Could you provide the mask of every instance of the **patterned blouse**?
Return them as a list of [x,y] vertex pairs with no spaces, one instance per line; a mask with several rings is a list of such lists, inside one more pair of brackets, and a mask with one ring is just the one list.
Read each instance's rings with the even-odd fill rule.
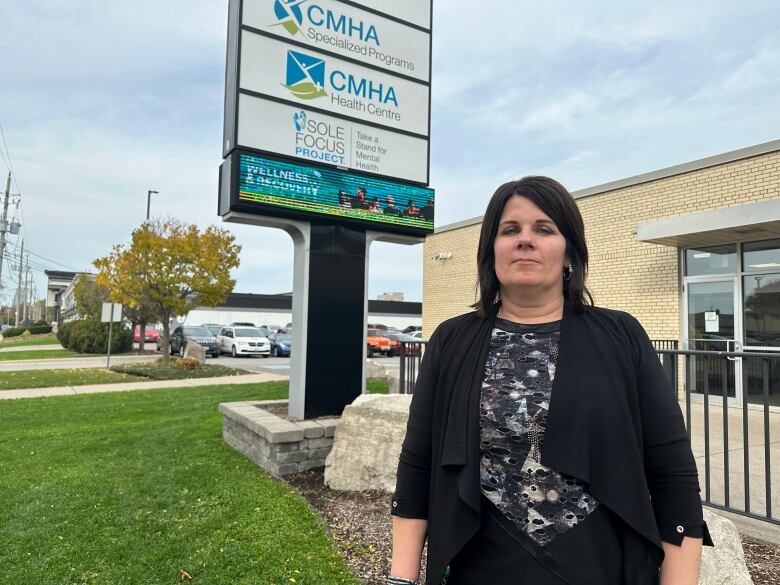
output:
[[492,334],[480,399],[480,475],[482,492],[522,534],[526,534],[538,545],[545,546],[583,520],[599,506],[599,502],[589,494],[584,482],[546,467],[540,463],[540,450],[543,443],[557,358],[560,334],[560,321],[535,325],[524,325],[497,318]]

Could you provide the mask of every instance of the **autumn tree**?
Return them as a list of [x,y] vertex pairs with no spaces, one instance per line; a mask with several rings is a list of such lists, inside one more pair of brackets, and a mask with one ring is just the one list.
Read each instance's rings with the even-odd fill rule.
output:
[[79,315],[98,320],[101,318],[102,308],[102,303],[109,302],[109,290],[105,285],[97,283],[95,275],[83,273],[77,276],[77,280],[74,286],[74,295]]
[[93,262],[98,271],[98,282],[109,288],[112,300],[135,308],[146,302],[160,319],[163,327],[161,346],[164,364],[168,362],[170,346],[170,322],[174,316],[184,316],[196,306],[215,306],[225,301],[235,285],[235,280],[230,278],[230,271],[239,266],[240,247],[231,232],[211,225],[201,233],[195,225],[187,225],[170,219],[165,221],[147,222],[132,232],[131,244],[116,244],[111,254]]

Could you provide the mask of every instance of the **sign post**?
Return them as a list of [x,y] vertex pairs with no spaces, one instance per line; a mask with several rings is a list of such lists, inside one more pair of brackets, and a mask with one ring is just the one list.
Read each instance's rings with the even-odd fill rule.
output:
[[122,318],[122,305],[117,303],[106,303],[102,303],[101,322],[109,322],[109,332],[107,348],[107,359],[106,368],[110,368],[110,360],[113,324],[115,322],[121,322]]
[[[434,229],[435,192],[429,188],[431,77],[431,0],[229,0],[223,146],[223,162],[220,168],[218,212],[224,221],[281,228],[294,239],[293,322],[289,414],[297,419],[340,414],[345,406],[365,390],[368,254],[372,241],[384,241],[409,245],[420,244]],[[335,366],[325,350],[335,329],[340,330],[340,354],[352,367]]]

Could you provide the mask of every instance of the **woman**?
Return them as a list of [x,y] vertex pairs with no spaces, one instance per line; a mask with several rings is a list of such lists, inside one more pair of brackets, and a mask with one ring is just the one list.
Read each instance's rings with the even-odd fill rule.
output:
[[459,585],[696,585],[702,544],[713,545],[702,517],[697,472],[680,408],[649,339],[639,323],[627,313],[594,307],[585,283],[588,258],[581,215],[571,195],[557,181],[544,177],[528,177],[500,186],[488,204],[481,231],[478,254],[479,299],[473,312],[443,322],[430,338],[416,384],[393,497],[393,555],[389,585],[409,585],[418,580],[423,544],[428,537],[427,584]]

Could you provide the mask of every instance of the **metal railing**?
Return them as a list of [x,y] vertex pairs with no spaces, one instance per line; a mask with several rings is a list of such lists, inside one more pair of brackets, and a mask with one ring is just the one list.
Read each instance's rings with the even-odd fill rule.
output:
[[[780,482],[773,482],[771,454],[771,429],[780,430],[780,412],[770,412],[770,406],[780,406],[780,354],[767,352],[740,352],[661,349],[653,342],[678,398],[680,390],[684,392],[686,428],[695,453],[703,447],[703,454],[696,459],[704,458],[704,502],[713,507],[779,525],[780,519],[772,515],[772,497]],[[763,475],[763,490],[751,493],[751,467],[757,475]],[[763,500],[763,514],[756,514],[752,508],[753,495]],[[763,426],[761,436],[754,435],[752,446],[750,432],[751,424],[756,425],[760,420]],[[741,405],[736,402],[736,374],[741,370]],[[729,435],[730,428],[741,424],[741,437],[733,438]],[[701,421],[693,421],[694,409],[701,412]],[[741,492],[742,497],[732,498],[732,487]],[[739,450],[736,461],[732,459],[732,453]],[[734,499],[743,501],[741,507],[734,503]],[[738,481],[732,484],[732,470]],[[684,381],[680,377],[680,371],[684,372]],[[713,468],[722,465],[722,470]]]
[[413,392],[419,370],[419,366],[426,347],[427,341],[423,340],[417,342],[400,342],[399,394],[412,394]]
[[[677,340],[653,340],[653,344],[678,399],[683,392],[686,429],[700,469],[703,458],[704,473],[703,500],[709,506],[779,525],[780,519],[772,514],[772,500],[780,488],[780,473],[774,472],[778,479],[773,481],[771,453],[772,430],[780,435],[780,409],[770,411],[770,407],[780,407],[780,353],[679,350]],[[399,393],[413,393],[426,342],[401,342]],[[736,401],[736,373],[741,370],[741,406]],[[751,492],[751,470],[763,487]],[[730,437],[731,427],[741,426],[741,437]],[[751,443],[751,428],[755,429],[759,423],[762,428],[753,434]],[[763,513],[756,513],[757,508],[763,508]]]

